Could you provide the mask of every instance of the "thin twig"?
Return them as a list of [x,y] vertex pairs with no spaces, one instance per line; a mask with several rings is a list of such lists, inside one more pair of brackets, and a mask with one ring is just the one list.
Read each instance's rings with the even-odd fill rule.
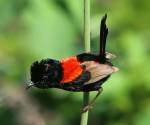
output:
[[[85,50],[86,52],[90,52],[90,0],[84,0],[84,36]],[[87,125],[88,121],[88,109],[86,112],[82,112],[81,117],[81,121],[80,125]],[[87,106],[89,102],[89,92],[84,92],[83,95],[83,107]]]

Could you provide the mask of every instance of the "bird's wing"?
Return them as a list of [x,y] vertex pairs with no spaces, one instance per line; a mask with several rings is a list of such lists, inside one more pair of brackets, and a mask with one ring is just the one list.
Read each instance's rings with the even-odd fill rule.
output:
[[99,81],[104,78],[108,76],[117,71],[118,71],[118,68],[115,67],[108,64],[101,64],[94,61],[86,61],[81,64],[82,65],[86,67],[85,70],[90,73],[90,78],[87,82],[83,83],[86,85],[97,82],[98,81]]

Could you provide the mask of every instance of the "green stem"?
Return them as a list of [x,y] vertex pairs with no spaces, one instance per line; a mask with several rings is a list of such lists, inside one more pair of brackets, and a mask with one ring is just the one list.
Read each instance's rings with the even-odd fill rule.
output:
[[[81,118],[81,120],[80,125],[87,125],[88,121],[88,109],[87,111],[82,113]],[[87,106],[89,101],[89,92],[84,92],[83,95],[83,107]]]
[[[90,52],[90,0],[84,0],[84,36],[85,50],[86,52]],[[84,112],[81,114],[81,121],[80,125],[87,125],[88,121],[88,111]],[[89,92],[84,92],[83,95],[83,107],[87,106],[89,102]]]
[[86,52],[90,52],[90,0],[84,0],[84,36],[85,50]]

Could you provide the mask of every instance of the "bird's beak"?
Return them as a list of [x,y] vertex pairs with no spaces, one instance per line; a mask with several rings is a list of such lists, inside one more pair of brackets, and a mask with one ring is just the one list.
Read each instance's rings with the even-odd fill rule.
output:
[[32,81],[31,81],[30,80],[26,88],[27,90],[35,85],[34,84]]

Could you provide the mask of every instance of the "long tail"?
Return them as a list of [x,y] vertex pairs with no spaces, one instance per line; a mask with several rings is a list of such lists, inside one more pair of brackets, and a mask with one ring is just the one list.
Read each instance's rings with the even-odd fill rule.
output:
[[108,32],[108,29],[106,25],[107,14],[105,14],[105,17],[104,15],[101,21],[100,32],[100,53],[99,51],[100,61],[101,63],[105,63],[106,61],[106,56],[105,52],[106,40]]

